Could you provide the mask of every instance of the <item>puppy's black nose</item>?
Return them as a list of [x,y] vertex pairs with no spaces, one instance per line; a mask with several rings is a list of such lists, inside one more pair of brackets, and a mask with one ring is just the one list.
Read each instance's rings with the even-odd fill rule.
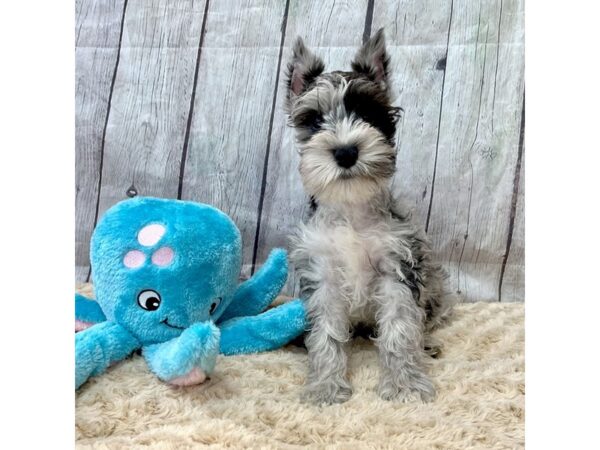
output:
[[358,148],[353,145],[348,146],[340,147],[334,150],[334,156],[336,161],[338,165],[344,168],[349,168],[353,166],[356,162],[358,157]]

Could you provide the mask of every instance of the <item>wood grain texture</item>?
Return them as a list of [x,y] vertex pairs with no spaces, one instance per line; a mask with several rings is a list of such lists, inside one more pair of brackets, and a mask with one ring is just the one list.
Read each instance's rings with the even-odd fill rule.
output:
[[[367,7],[367,0],[341,1],[305,1],[297,0],[290,3],[280,75],[271,136],[271,151],[269,157],[261,224],[258,239],[257,266],[265,260],[270,250],[275,247],[289,248],[289,237],[294,231],[298,223],[306,217],[308,210],[308,198],[304,192],[298,171],[299,156],[296,151],[293,129],[287,125],[287,117],[283,107],[286,96],[285,75],[286,65],[291,56],[291,49],[297,36],[302,36],[306,45],[323,59],[326,65],[326,70],[349,69],[351,60],[362,42],[362,35]],[[285,292],[297,292],[296,280],[291,269]]]
[[247,0],[242,2],[231,0],[210,3],[199,71],[197,91],[182,189],[182,198],[212,204],[230,215],[241,230],[243,242],[243,273],[245,277],[250,273],[266,149],[281,38],[281,28],[286,3],[278,0],[263,1]]
[[440,129],[436,173],[432,189],[429,231],[434,246],[450,273],[452,286],[466,301],[498,301],[499,279],[509,226],[511,198],[515,166],[517,160],[523,87],[523,51],[520,30],[502,28],[502,19],[511,20],[522,10],[522,2],[490,1],[475,5],[471,1],[455,1],[453,5]]
[[99,185],[103,137],[111,93],[111,84],[119,50],[119,40],[124,4],[124,0],[118,0],[98,2],[93,0],[76,0],[75,56],[76,62],[75,101],[76,191],[76,238],[75,257],[76,279],[83,282],[89,275],[89,244],[94,222]]
[[[524,148],[521,149],[522,155],[519,167],[519,172],[515,174],[515,187],[517,190],[513,196],[515,202],[514,209],[513,227],[509,231],[508,239],[506,249],[506,261],[499,288],[499,301],[506,302],[523,302],[525,298],[525,194],[524,173],[525,169],[524,152]],[[523,145],[523,136],[522,134],[520,145]]]
[[392,91],[395,97],[394,104],[404,110],[397,132],[397,171],[393,181],[393,194],[413,211],[414,222],[420,226],[425,227],[435,164],[436,150],[439,133],[439,125],[442,95],[444,85],[445,65],[452,4],[451,0],[442,1],[436,0],[406,0],[400,1],[387,0],[375,2],[373,30],[385,27],[387,44],[392,63]]
[[112,102],[107,126],[99,207],[100,216],[108,207],[127,197],[128,189],[133,188],[136,194],[177,198],[180,165],[193,82],[204,7],[204,1],[196,2],[189,0],[129,0],[125,18],[119,65],[116,76]]
[[[405,110],[397,132],[398,163],[393,190],[413,211],[415,223],[428,227],[436,257],[450,271],[452,287],[467,301],[524,301],[524,164],[518,165],[524,83],[524,47],[523,0],[202,0],[76,0],[76,210],[76,278],[82,282],[88,274],[89,240],[96,218],[133,188],[135,194],[187,199],[214,204],[232,216],[242,231],[244,242],[244,278],[251,273],[253,260],[259,267],[273,247],[288,247],[289,237],[309,209],[297,168],[299,159],[283,107],[285,97],[284,74],[295,36],[302,35],[307,45],[324,59],[328,70],[346,69],[365,36],[384,26],[392,60],[394,103]],[[286,291],[293,294],[296,282],[292,273]]]

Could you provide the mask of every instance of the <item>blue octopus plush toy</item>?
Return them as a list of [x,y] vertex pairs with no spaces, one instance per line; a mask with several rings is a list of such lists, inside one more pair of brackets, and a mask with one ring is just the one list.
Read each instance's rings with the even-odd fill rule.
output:
[[229,355],[270,350],[284,345],[302,333],[306,325],[306,313],[301,300],[295,300],[263,312],[277,295],[287,279],[287,260],[285,250],[274,249],[263,266],[250,280],[238,285],[241,262],[241,238],[239,230],[229,217],[214,207],[193,202],[139,197],[120,202],[106,212],[94,231],[91,242],[91,254],[96,302],[76,293],[75,299],[76,323],[76,350],[76,390],[90,377],[101,374],[111,364],[140,349],[150,368],[160,379],[174,385],[184,386],[202,383],[214,368],[218,353]]

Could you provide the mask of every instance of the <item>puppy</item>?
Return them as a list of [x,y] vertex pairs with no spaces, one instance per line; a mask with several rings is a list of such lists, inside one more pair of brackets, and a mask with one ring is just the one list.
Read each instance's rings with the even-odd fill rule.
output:
[[359,51],[352,62],[350,72],[336,71],[325,73],[323,61],[307,49],[299,37],[295,44],[287,75],[287,113],[295,130],[300,157],[299,169],[304,187],[311,198],[312,215],[292,239],[292,258],[300,281],[301,295],[306,300],[311,326],[305,341],[309,358],[309,372],[304,398],[315,403],[339,403],[349,399],[353,391],[346,376],[347,360],[343,345],[349,340],[354,325],[363,324],[374,326],[381,365],[378,393],[384,399],[431,401],[435,395],[435,390],[423,367],[428,333],[449,314],[452,303],[444,285],[445,273],[432,261],[429,241],[424,232],[411,224],[409,216],[392,197],[389,185],[395,171],[396,153],[394,139],[399,110],[391,105],[390,60],[385,46],[383,30],[379,30]]

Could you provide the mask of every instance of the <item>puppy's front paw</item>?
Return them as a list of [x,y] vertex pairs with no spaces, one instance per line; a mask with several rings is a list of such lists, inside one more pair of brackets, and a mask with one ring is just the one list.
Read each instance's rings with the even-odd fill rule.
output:
[[352,388],[346,381],[327,380],[320,383],[312,383],[307,385],[301,397],[302,402],[311,403],[318,405],[325,404],[330,405],[336,403],[343,403],[349,400],[352,395]]
[[438,340],[428,335],[425,339],[424,352],[428,355],[433,358],[439,358],[442,353],[443,346]]
[[406,403],[415,401],[430,402],[435,398],[436,392],[432,383],[425,374],[419,373],[418,375],[412,374],[409,382],[401,383],[391,375],[384,375],[379,382],[378,393],[381,398],[386,401],[395,400]]

